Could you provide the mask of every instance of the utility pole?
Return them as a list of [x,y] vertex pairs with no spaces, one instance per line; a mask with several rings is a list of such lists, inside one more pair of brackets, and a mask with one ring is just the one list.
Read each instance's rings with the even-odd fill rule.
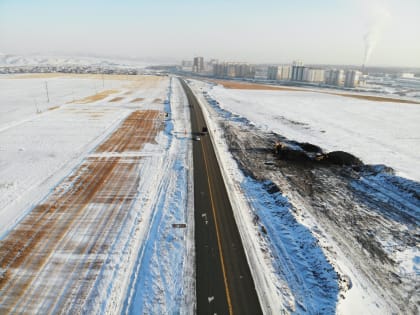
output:
[[49,97],[48,86],[47,81],[45,81],[45,86],[46,92],[47,100],[48,104],[50,101]]
[[40,112],[39,107],[38,109],[38,105],[35,98],[34,101],[35,106],[36,110],[36,113],[39,114]]

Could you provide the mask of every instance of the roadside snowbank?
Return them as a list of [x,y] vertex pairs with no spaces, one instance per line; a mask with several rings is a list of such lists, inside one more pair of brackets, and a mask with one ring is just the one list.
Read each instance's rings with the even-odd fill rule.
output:
[[[141,314],[145,313],[160,314],[169,314],[178,313],[193,314],[195,309],[194,230],[192,160],[192,151],[189,133],[190,127],[188,102],[178,79],[172,78],[167,100],[165,104],[165,110],[170,116],[166,122],[165,131],[157,139],[158,144],[148,147],[158,146],[161,153],[159,158],[155,157],[154,160],[159,160],[158,164],[150,165],[150,170],[155,174],[143,177],[141,185],[148,189],[139,191],[139,197],[148,202],[144,204],[140,204],[138,209],[142,213],[140,226],[142,231],[133,237],[139,243],[138,255],[131,265],[133,267],[124,304],[119,311],[124,314]],[[174,227],[173,224],[187,224],[184,228]]]

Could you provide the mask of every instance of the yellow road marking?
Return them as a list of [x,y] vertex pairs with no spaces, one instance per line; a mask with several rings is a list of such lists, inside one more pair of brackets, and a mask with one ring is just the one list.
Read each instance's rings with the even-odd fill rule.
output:
[[215,222],[216,234],[218,245],[219,253],[222,269],[227,300],[230,315],[233,315],[233,310],[231,302],[227,277],[225,268],[223,255],[222,251],[220,238],[218,225],[217,221],[217,217],[216,213],[213,199],[209,173],[208,168],[206,156],[206,151],[202,142],[201,143],[201,144],[203,152],[205,165],[206,169],[209,188],[211,203],[214,221]]

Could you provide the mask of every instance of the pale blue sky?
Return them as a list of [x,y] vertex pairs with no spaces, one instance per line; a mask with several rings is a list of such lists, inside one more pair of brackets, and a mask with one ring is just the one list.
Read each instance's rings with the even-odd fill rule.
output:
[[198,55],[233,61],[264,62],[289,62],[294,59],[302,59],[307,63],[360,64],[364,61],[365,49],[364,36],[370,31],[373,48],[367,64],[373,65],[420,66],[420,0],[247,0],[214,0],[210,1],[176,0],[134,1],[84,0],[0,0],[0,52],[22,54],[41,53],[116,55],[174,61]]

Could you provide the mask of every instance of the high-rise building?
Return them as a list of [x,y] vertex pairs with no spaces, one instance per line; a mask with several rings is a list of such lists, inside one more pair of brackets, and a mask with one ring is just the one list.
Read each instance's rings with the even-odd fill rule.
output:
[[236,69],[235,64],[230,63],[228,64],[227,65],[227,77],[233,78],[236,77]]
[[291,67],[288,65],[285,65],[281,66],[281,74],[278,73],[277,76],[278,80],[290,80],[291,76]]
[[280,66],[272,66],[268,67],[267,79],[272,80],[290,80],[291,72],[291,67],[287,65],[282,65]]
[[216,59],[211,59],[210,61],[206,62],[204,68],[205,66],[205,71],[207,72],[211,72],[213,70],[214,66],[214,65],[218,64],[218,60]]
[[181,65],[181,69],[185,71],[190,71],[192,70],[193,62],[190,60],[182,60]]
[[232,77],[241,78],[254,78],[255,72],[255,68],[251,65],[243,63],[221,63],[217,64],[213,64],[213,75],[217,77]]
[[257,79],[262,80],[266,80],[268,76],[268,67],[264,65],[259,65],[255,66],[255,73],[254,78]]
[[299,60],[295,60],[294,62],[293,60],[292,66],[304,66],[304,65],[303,61]]
[[277,80],[278,67],[276,66],[269,66],[267,70],[267,79],[270,80]]
[[290,76],[292,81],[302,81],[303,79],[304,68],[304,63],[300,60],[295,60],[294,62],[293,60],[291,71],[291,76]]
[[360,71],[354,70],[348,70],[347,72],[346,70],[345,76],[344,87],[353,88],[357,87],[359,85],[360,79],[362,73]]
[[302,81],[303,80],[304,81],[315,83],[317,83],[324,82],[325,78],[325,71],[324,69],[304,68]]
[[193,62],[193,72],[203,72],[204,70],[204,58],[202,57],[194,57]]
[[302,81],[303,79],[303,75],[306,67],[302,66],[298,66],[294,65],[292,66],[291,79],[293,81]]
[[326,78],[325,83],[329,85],[339,86],[343,86],[345,77],[344,74],[344,70],[338,69],[330,69],[332,70],[327,70],[326,74]]
[[226,76],[225,71],[225,65],[220,63],[213,65],[213,75],[217,77],[222,77]]

